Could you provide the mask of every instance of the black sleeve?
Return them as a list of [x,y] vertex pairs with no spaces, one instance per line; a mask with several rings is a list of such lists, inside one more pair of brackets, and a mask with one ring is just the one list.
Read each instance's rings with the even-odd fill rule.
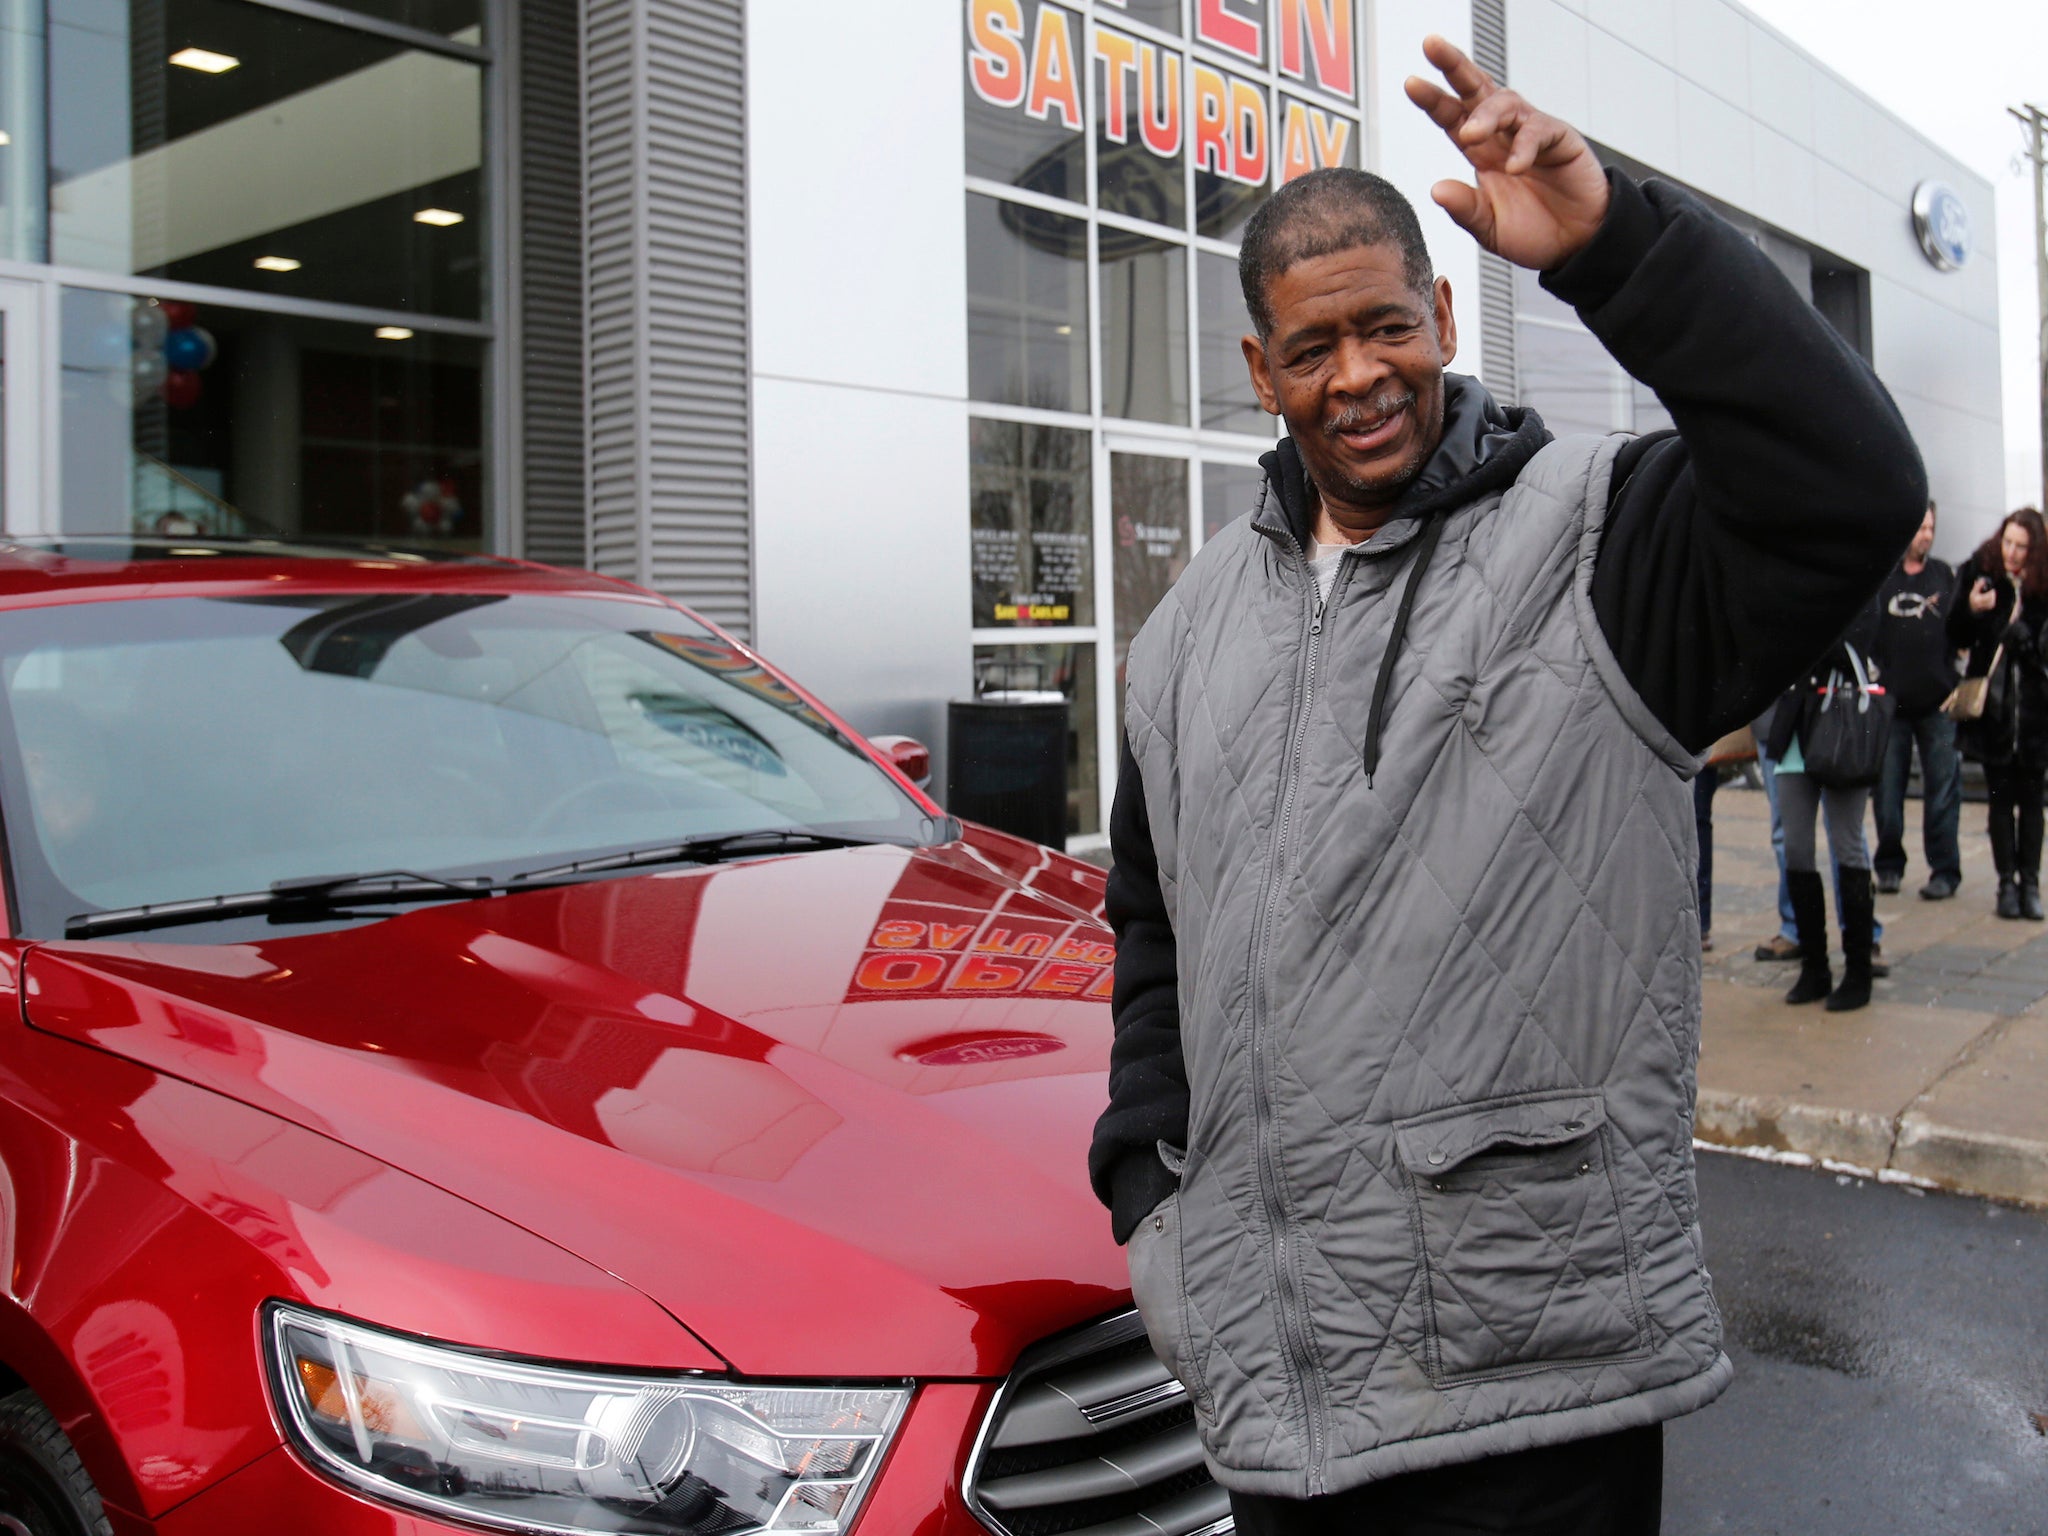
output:
[[1945,622],[1948,641],[1956,650],[1973,649],[1978,638],[1979,616],[1970,608],[1968,599],[1979,573],[1973,561],[1965,564],[1959,571]]
[[1140,1221],[1173,1190],[1178,1179],[1159,1156],[1158,1142],[1185,1147],[1189,1097],[1180,1033],[1176,943],[1162,896],[1140,774],[1127,740],[1123,744],[1110,828],[1113,861],[1106,888],[1106,914],[1116,939],[1112,1001],[1114,1030],[1109,1081],[1109,1105],[1096,1124],[1089,1159],[1092,1186],[1111,1212],[1115,1241],[1125,1243]]
[[1614,468],[1607,521],[1591,587],[1594,611],[1625,675],[1660,721],[1689,749],[1698,750],[1752,717],[1829,647],[1888,574],[1924,514],[1927,486],[1918,451],[1896,407],[1873,372],[1747,238],[1688,194],[1663,182],[1636,183],[1610,170],[1611,209],[1593,242],[1541,282],[1567,302],[1628,372],[1655,391],[1677,429],[1631,442]]

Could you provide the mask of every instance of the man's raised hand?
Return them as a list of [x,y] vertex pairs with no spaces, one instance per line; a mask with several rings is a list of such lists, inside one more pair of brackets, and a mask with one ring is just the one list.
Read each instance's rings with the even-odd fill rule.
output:
[[1516,93],[1498,87],[1476,64],[1443,37],[1432,35],[1423,42],[1424,55],[1440,71],[1450,91],[1413,75],[1404,83],[1407,96],[1439,125],[1475,170],[1477,186],[1447,179],[1432,187],[1432,198],[1485,248],[1521,266],[1543,271],[1558,266],[1590,242],[1605,216],[1609,193],[1604,173],[1583,137],[1567,123],[1535,109]]

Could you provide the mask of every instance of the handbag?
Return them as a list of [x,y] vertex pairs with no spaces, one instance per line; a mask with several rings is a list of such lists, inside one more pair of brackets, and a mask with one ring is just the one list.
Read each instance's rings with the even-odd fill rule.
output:
[[1834,669],[1814,700],[1809,700],[1798,732],[1806,772],[1821,786],[1840,788],[1866,787],[1876,783],[1881,772],[1896,704],[1853,646],[1844,645],[1851,674]]
[[1983,676],[1965,678],[1957,684],[1940,706],[1941,712],[1950,719],[1959,722],[1969,722],[1979,720],[1985,712],[1993,677],[1997,674],[2003,655],[2004,646],[2002,641],[1993,653],[1990,665]]

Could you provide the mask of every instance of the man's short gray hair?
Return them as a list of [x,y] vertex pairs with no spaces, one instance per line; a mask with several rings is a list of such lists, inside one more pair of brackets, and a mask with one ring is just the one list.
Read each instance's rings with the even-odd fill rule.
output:
[[1394,246],[1400,254],[1404,279],[1425,300],[1433,287],[1434,269],[1413,205],[1390,182],[1372,173],[1345,168],[1326,168],[1305,174],[1287,183],[1255,211],[1242,240],[1239,269],[1242,291],[1254,328],[1263,340],[1275,323],[1267,295],[1269,284],[1296,263],[1357,247]]

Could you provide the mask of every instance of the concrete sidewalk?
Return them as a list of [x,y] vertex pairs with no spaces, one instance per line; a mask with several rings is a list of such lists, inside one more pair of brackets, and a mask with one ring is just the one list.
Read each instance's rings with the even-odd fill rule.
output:
[[[1753,959],[1752,950],[1779,928],[1766,797],[1731,781],[1715,797],[1714,950],[1706,956],[1697,1136],[1704,1142],[1836,1161],[1883,1177],[2048,1206],[2048,925],[2000,920],[1992,913],[1996,892],[1981,803],[1963,805],[1963,886],[1948,902],[1922,902],[1915,893],[1927,874],[1920,852],[1917,801],[1908,801],[1908,872],[1900,895],[1878,897],[1883,952],[1893,975],[1876,983],[1870,1007],[1843,1015],[1781,1002],[1797,967]],[[1839,930],[1831,932],[1839,974]]]

